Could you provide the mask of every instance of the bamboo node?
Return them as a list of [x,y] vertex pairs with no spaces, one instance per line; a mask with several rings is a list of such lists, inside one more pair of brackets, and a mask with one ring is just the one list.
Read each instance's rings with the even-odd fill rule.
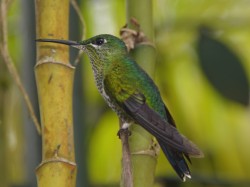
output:
[[70,165],[74,167],[76,166],[76,163],[65,158],[61,157],[56,156],[58,157],[53,157],[42,161],[38,166],[36,169],[36,171],[43,166],[49,163],[64,163],[68,165]]
[[147,155],[157,158],[159,154],[160,149],[159,145],[155,139],[152,139],[152,142],[149,148],[144,150],[134,151],[136,152],[131,152],[131,155]]
[[41,65],[48,64],[56,64],[60,65],[65,66],[71,69],[75,69],[76,68],[69,63],[65,64],[67,63],[57,62],[50,59],[52,58],[49,58],[47,59],[38,60],[34,68],[35,68],[35,69]]
[[151,149],[147,149],[145,150],[140,150],[135,152],[131,152],[131,155],[146,155],[151,156],[156,158],[158,155],[156,151]]

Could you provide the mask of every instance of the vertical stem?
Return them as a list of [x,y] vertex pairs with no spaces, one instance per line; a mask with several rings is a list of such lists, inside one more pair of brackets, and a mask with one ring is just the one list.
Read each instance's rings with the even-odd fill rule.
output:
[[[132,170],[131,157],[129,145],[129,140],[128,142],[129,136],[129,131],[125,132],[126,131],[120,131],[119,134],[120,140],[121,138],[122,148],[122,174],[121,183],[121,187],[133,187],[133,177]],[[123,124],[121,120],[119,120],[120,126],[121,128]]]
[[[133,187],[152,187],[154,183],[154,177],[156,165],[156,155],[159,153],[154,149],[155,143],[152,136],[141,127],[137,125],[132,125],[130,129],[132,133],[129,139],[129,143],[131,154],[132,167],[133,179]],[[136,0],[138,1],[131,0],[127,0],[127,18],[128,28],[135,29],[131,23],[130,25],[130,19],[134,18],[137,20],[141,27],[140,27],[150,41],[153,41],[153,34],[152,1],[150,0]],[[148,45],[139,45],[131,52],[137,63],[138,63],[152,76],[154,71],[155,57],[155,50],[152,46]]]
[[[38,93],[40,113],[42,129],[42,162],[36,170],[38,186],[45,187],[55,186],[66,187],[71,187],[75,186],[76,172],[76,168],[74,151],[73,130],[72,103],[73,78],[74,74],[74,68],[69,63],[69,54],[68,47],[63,45],[46,43],[39,43],[37,50],[37,63],[35,67],[35,71]],[[36,0],[36,24],[37,38],[47,38],[68,39],[68,34],[69,4],[69,0],[42,0],[44,1]]]
[[[137,0],[135,1],[131,0],[127,0],[127,19],[128,27],[136,30],[135,25],[133,25],[130,21],[131,18],[135,18],[138,22],[142,31],[146,36],[153,44],[154,40],[154,28],[153,21],[152,4],[152,0]],[[155,50],[152,46],[148,45],[142,45],[144,46],[137,47],[132,53],[135,59],[143,68],[150,76],[153,76],[155,67]]]

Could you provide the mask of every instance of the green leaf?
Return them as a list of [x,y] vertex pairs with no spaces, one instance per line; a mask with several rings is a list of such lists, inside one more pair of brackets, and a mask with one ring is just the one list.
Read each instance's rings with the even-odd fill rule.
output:
[[203,71],[206,77],[213,86],[220,94],[226,98],[241,104],[245,106],[249,105],[249,85],[246,73],[239,56],[235,54],[235,52],[226,45],[221,42],[216,40],[212,35],[211,31],[203,27],[200,31],[200,36],[198,42],[198,54],[200,61],[201,68]]

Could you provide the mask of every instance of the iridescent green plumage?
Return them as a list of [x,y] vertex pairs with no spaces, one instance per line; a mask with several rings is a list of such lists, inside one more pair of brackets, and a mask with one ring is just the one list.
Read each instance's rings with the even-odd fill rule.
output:
[[187,164],[184,158],[185,157],[190,160],[188,156],[201,157],[203,154],[192,142],[178,132],[173,119],[163,102],[157,87],[152,80],[138,64],[131,58],[130,58],[125,45],[123,41],[114,36],[105,34],[103,35],[99,35],[81,42],[47,39],[43,39],[37,40],[43,42],[54,42],[69,45],[85,51],[89,56],[92,66],[97,87],[103,97],[108,104],[117,114],[124,124],[122,128],[127,128],[129,124],[135,123],[140,125],[156,137],[163,151],[171,164],[177,173],[184,181],[186,177],[191,177],[191,175]]

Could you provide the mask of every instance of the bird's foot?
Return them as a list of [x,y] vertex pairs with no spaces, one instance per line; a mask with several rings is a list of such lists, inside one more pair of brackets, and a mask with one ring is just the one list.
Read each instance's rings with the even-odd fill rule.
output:
[[126,134],[124,135],[130,136],[131,135],[131,131],[127,128],[124,129],[122,128],[118,130],[120,131],[117,132],[117,136],[121,139],[122,134]]

